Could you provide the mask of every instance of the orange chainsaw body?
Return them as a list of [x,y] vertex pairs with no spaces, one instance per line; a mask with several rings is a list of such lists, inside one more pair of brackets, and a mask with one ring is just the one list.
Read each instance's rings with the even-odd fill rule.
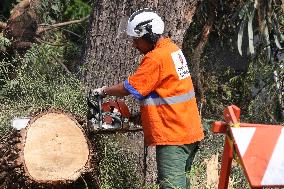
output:
[[[111,101],[111,100],[102,104],[102,110],[105,112],[113,112],[115,111],[120,112],[121,116],[125,119],[125,118],[129,119],[130,117],[130,113],[129,109],[126,104],[122,101],[121,100]],[[103,117],[105,123],[110,124],[112,123],[112,117],[108,115],[105,115],[104,118]]]

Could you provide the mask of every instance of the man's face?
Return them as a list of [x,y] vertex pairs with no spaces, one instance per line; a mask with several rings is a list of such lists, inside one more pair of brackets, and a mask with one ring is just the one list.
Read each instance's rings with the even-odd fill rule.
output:
[[141,37],[139,38],[133,38],[132,41],[132,46],[137,49],[143,54],[147,54],[148,52],[152,50],[152,45],[150,44],[145,40]]

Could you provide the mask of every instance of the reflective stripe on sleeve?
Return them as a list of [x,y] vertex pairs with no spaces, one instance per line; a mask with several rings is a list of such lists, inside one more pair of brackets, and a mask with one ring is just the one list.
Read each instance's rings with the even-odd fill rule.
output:
[[141,101],[141,105],[147,106],[148,105],[156,105],[169,104],[173,104],[185,102],[190,100],[194,98],[195,96],[195,92],[192,90],[187,93],[182,95],[170,97],[162,98],[161,97],[153,98],[150,97],[145,99]]
[[129,80],[125,80],[123,83],[125,89],[131,93],[134,97],[136,99],[141,100],[145,97],[138,92],[140,91],[137,91],[134,87],[133,89],[133,85],[132,87],[129,82],[127,81]]

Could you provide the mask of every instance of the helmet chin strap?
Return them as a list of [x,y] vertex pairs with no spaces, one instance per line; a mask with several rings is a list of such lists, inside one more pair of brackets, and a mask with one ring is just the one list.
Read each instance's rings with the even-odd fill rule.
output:
[[145,26],[146,31],[151,34],[152,34],[152,25],[148,24]]
[[149,33],[151,40],[151,41],[155,41],[156,39],[154,33],[152,31],[152,25],[148,24],[145,26],[146,31]]
[[155,43],[154,45],[153,43],[153,48],[154,48],[158,40],[160,36],[160,35],[153,33],[152,29],[152,25],[148,24],[145,26],[145,31],[146,29],[147,33],[149,33],[150,40]]

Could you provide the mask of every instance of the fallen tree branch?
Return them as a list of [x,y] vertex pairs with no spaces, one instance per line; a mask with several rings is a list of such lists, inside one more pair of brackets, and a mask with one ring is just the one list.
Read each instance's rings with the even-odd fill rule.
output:
[[66,44],[57,44],[43,40],[39,38],[35,38],[35,41],[39,43],[39,44],[42,43],[47,44],[53,46],[61,47],[65,45]]
[[30,47],[34,44],[32,42],[24,41],[15,41],[17,42],[13,42],[13,47],[15,47],[17,49],[27,49],[32,48]]
[[5,29],[7,26],[8,25],[4,22],[0,22],[0,29]]
[[63,61],[58,60],[57,57],[56,57],[53,55],[50,56],[53,58],[60,66],[61,64],[61,66],[66,73],[69,74],[73,74],[71,72],[64,63],[61,62]]
[[26,10],[30,7],[31,1],[32,0],[23,0],[19,2],[11,11],[11,15],[9,19],[14,19],[20,15]]
[[79,20],[75,20],[59,23],[51,25],[46,24],[42,24],[38,25],[40,26],[37,31],[37,34],[39,34],[43,32],[45,32],[49,30],[54,29],[65,26],[73,24],[81,23],[85,21],[90,17],[88,16],[85,17]]
[[78,37],[79,38],[83,37],[77,34],[78,33],[73,32],[70,30],[62,28],[60,28],[60,29],[69,33],[73,35]]

